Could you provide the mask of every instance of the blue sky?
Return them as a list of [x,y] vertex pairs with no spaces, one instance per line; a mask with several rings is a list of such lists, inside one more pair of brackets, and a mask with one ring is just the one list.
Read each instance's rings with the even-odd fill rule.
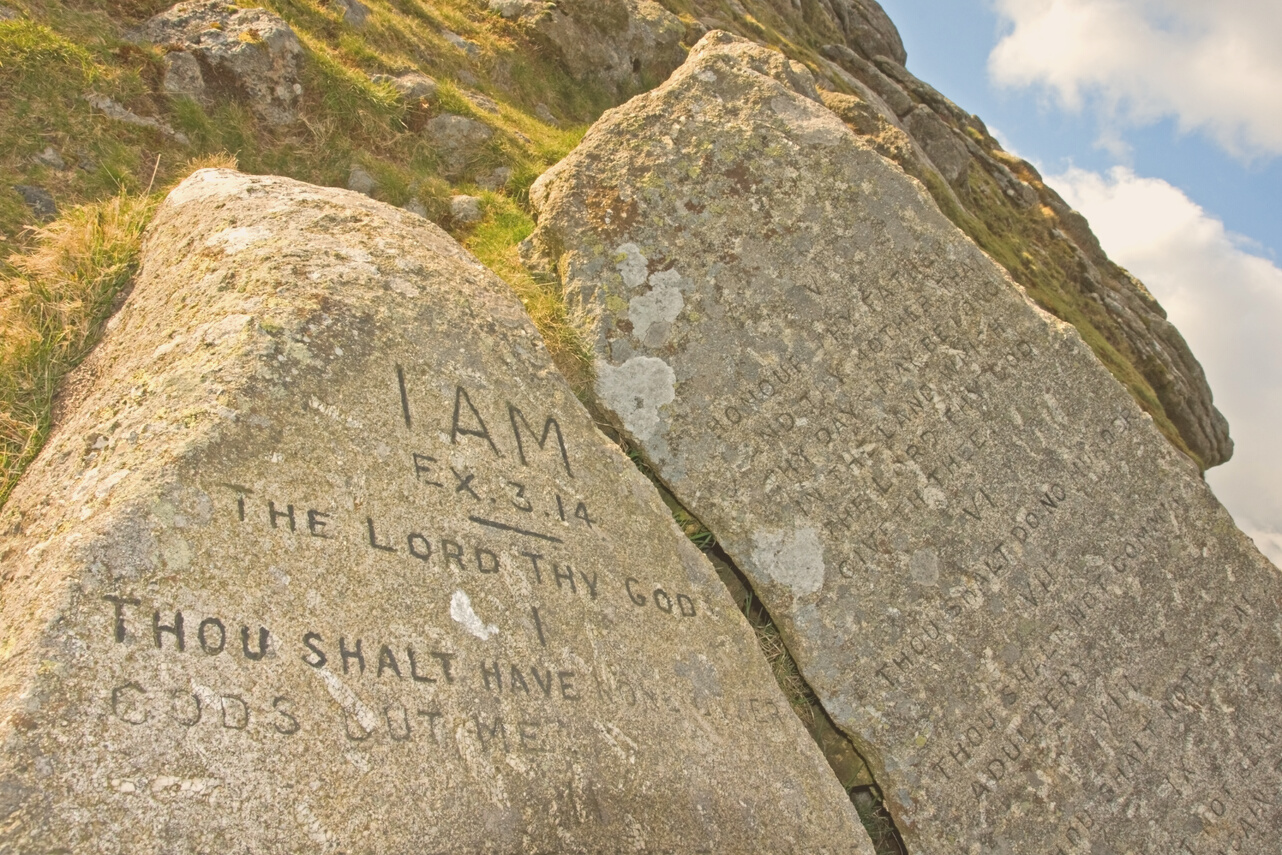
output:
[[1256,242],[1258,251],[1274,259],[1282,258],[1282,157],[1257,156],[1246,161],[1230,155],[1199,131],[1180,132],[1173,118],[1126,129],[1124,138],[1131,148],[1129,156],[1119,157],[1096,145],[1105,125],[1089,107],[1075,113],[1059,108],[1043,89],[994,86],[988,74],[989,53],[1012,26],[1000,17],[989,0],[882,0],[883,7],[898,27],[908,52],[908,69],[1003,135],[1018,153],[1057,175],[1072,165],[1100,173],[1117,164],[1130,165],[1137,174],[1161,178],[1182,189],[1193,201],[1224,222],[1230,231]]
[[899,29],[908,53],[908,68],[968,111],[977,114],[1009,149],[1038,166],[1050,185],[1086,216],[1110,257],[1140,277],[1161,302],[1202,363],[1221,411],[1228,417],[1236,444],[1234,460],[1207,473],[1207,480],[1241,526],[1276,563],[1282,565],[1282,341],[1282,47],[1282,1],[1267,0],[881,0]]

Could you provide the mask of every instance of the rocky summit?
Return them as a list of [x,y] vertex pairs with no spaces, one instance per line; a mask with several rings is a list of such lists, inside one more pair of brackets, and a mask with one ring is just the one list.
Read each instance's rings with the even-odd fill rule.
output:
[[945,218],[924,187],[878,153],[823,104],[810,71],[778,53],[713,31],[666,84],[602,118],[572,154],[531,189],[540,222],[528,254],[556,272],[572,306],[589,321],[596,363],[592,402],[747,577],[824,709],[867,756],[909,853],[1219,852],[1241,843],[1271,851],[1282,830],[1275,794],[1282,788],[1282,580],[1220,506],[1189,459],[1175,450],[1069,325],[1040,310],[997,264]]
[[748,626],[708,562],[677,528],[650,484],[599,431],[551,364],[538,334],[508,289],[431,223],[354,193],[206,169],[173,190],[152,226],[138,283],[91,364],[67,419],[4,511],[0,765],[5,852],[466,852],[751,851],[871,854],[871,845],[851,803],[774,681]]

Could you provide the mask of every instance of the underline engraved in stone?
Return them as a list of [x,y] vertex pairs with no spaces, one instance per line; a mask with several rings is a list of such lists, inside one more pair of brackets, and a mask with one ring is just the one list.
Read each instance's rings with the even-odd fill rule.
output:
[[489,520],[475,516],[469,516],[469,520],[480,525],[496,529],[536,538],[555,543],[563,543],[562,539],[557,537],[537,532],[527,530],[495,521]]

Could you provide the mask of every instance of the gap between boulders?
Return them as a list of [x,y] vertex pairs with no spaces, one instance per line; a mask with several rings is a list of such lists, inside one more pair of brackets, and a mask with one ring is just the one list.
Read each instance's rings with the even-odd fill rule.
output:
[[789,705],[813,739],[849,797],[872,841],[877,855],[908,855],[908,849],[885,804],[883,796],[869,765],[851,741],[835,724],[800,671],[769,612],[753,590],[748,579],[716,541],[715,535],[687,510],[646,464],[638,451],[632,448],[607,425],[598,420],[598,426],[621,446],[636,466],[655,486],[681,531],[709,559],[728,592],[753,629],[759,647]]

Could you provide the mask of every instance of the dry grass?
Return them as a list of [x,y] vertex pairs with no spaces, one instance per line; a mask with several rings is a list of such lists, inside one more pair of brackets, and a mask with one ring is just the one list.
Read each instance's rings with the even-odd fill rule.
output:
[[53,399],[62,378],[81,361],[96,342],[118,294],[129,281],[137,267],[142,235],[156,204],[155,197],[122,192],[110,199],[77,207],[53,223],[37,231],[30,252],[8,259],[15,272],[0,279],[0,505],[7,499],[25,466],[36,456],[48,433]]
[[[27,252],[8,258],[9,272],[0,279],[0,507],[7,500],[19,477],[43,445],[50,427],[53,401],[63,378],[82,361],[99,339],[103,325],[138,266],[142,236],[163,193],[131,193],[123,189],[110,199],[78,206],[34,233]],[[184,176],[203,167],[236,167],[235,158],[225,154],[212,154],[189,161],[179,172]]]
[[[558,282],[540,282],[520,268],[515,267],[517,252],[516,247],[509,247],[505,252],[512,274],[503,276],[513,288],[548,347],[552,359],[575,391],[581,394],[591,387],[594,379],[590,349],[581,327],[573,322],[566,308]],[[492,270],[497,266],[490,263]]]
[[787,698],[794,711],[807,727],[813,726],[816,718],[816,709],[819,703],[812,690],[799,671],[795,661],[789,652],[777,627],[770,618],[759,614],[755,619],[750,614],[749,619],[752,625],[760,648],[771,668],[776,681]]
[[[50,409],[60,381],[90,350],[112,305],[137,265],[138,241],[154,206],[151,188],[175,184],[199,166],[236,166],[249,173],[279,174],[322,185],[343,186],[354,163],[377,177],[376,198],[397,206],[416,198],[436,220],[448,224],[448,200],[454,192],[478,193],[477,182],[502,165],[514,171],[504,192],[487,194],[486,222],[455,232],[517,291],[560,366],[580,389],[591,382],[588,350],[563,306],[555,283],[537,281],[522,269],[514,247],[533,225],[523,207],[530,182],[576,144],[588,125],[611,102],[599,88],[574,81],[508,22],[466,0],[444,0],[428,5],[412,0],[368,0],[372,22],[359,31],[344,23],[325,0],[266,0],[265,5],[285,17],[306,47],[298,123],[284,128],[264,127],[242,103],[202,104],[168,95],[160,88],[162,51],[124,41],[126,30],[171,4],[165,0],[44,0],[18,4],[20,19],[0,22],[0,234],[0,505],[42,444],[50,426]],[[441,111],[467,114],[489,125],[496,134],[461,175],[442,175],[438,155],[420,130]],[[188,145],[150,129],[114,122],[93,111],[83,95],[91,91],[107,95],[136,113],[161,118],[188,136]],[[416,104],[401,104],[389,87],[372,84],[369,73],[422,70],[440,83],[436,98]],[[41,229],[31,228],[34,216],[11,185],[40,185],[56,199],[63,217]],[[475,56],[455,48],[443,36],[446,27],[477,43]],[[499,104],[499,113],[479,111],[470,99],[484,92]],[[547,104],[562,123],[547,123],[533,116],[535,104]],[[62,166],[39,159],[46,147],[62,154]]]
[[239,168],[238,159],[234,156],[225,152],[217,152],[196,157],[187,161],[179,173],[181,177],[173,181],[164,189],[165,195],[194,172],[206,168],[219,168],[235,170]]
[[545,342],[554,362],[576,392],[582,394],[592,383],[592,355],[583,326],[576,323],[567,310],[559,284],[554,279],[537,277],[521,264],[518,246],[533,230],[534,224],[530,215],[510,198],[496,193],[485,193],[483,197],[484,220],[469,233],[461,236],[464,245],[513,288]]

